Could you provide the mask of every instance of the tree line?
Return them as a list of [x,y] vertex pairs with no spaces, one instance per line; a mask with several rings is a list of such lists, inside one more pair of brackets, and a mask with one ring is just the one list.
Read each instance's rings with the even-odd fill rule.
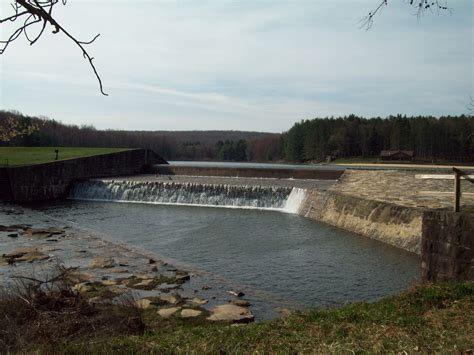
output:
[[[27,116],[15,111],[0,111],[0,131],[4,132],[2,127],[10,126],[13,120],[19,131],[14,135],[10,135],[3,140],[0,134],[0,146],[40,146],[63,147],[103,147],[134,148],[138,147],[152,149],[168,160],[217,160],[240,161],[268,161],[278,157],[265,151],[265,146],[275,140],[279,140],[280,134],[260,132],[232,131],[136,131],[98,130],[92,126],[86,124],[81,126],[64,124],[52,119]],[[270,152],[275,148],[269,147]],[[262,141],[267,143],[262,146]]]
[[306,120],[296,123],[285,135],[284,142],[284,159],[292,161],[320,161],[329,156],[338,158],[361,157],[377,157],[382,150],[413,150],[417,160],[446,160],[462,162],[474,161],[474,118],[465,115],[440,117],[423,116],[409,117],[400,115],[383,118],[379,117],[368,119],[352,115],[344,117]]
[[[474,117],[465,115],[440,117],[423,116],[409,117],[400,115],[383,118],[378,117],[369,119],[352,115],[335,118],[316,118],[295,123],[287,132],[276,134],[257,132],[227,131],[189,131],[183,132],[98,130],[91,126],[68,125],[51,119],[25,116],[17,112],[0,111],[0,125],[13,119],[17,121],[17,126],[29,133],[16,136],[7,141],[0,140],[0,145],[21,146],[37,146],[114,147],[132,148],[139,147],[152,149],[168,160],[211,160],[234,161],[288,161],[299,162],[312,161],[317,162],[326,160],[328,156],[335,158],[370,157],[377,158],[382,150],[411,150],[415,152],[416,159],[429,161],[440,160],[463,162],[474,162]],[[36,128],[28,130],[28,126]]]

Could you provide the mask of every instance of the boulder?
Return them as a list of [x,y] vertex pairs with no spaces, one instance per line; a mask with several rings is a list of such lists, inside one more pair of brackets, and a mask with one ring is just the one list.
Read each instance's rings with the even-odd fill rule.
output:
[[151,303],[152,302],[148,299],[145,298],[135,301],[135,305],[139,308],[142,309],[146,309],[150,307]]
[[24,248],[19,248],[12,251],[8,253],[3,255],[4,257],[11,258],[18,258],[28,253],[32,253],[37,251],[37,248],[33,247],[22,247]]
[[181,312],[181,317],[184,318],[193,318],[198,316],[202,314],[202,311],[193,309],[183,309]]
[[169,307],[167,308],[163,308],[158,311],[158,313],[161,317],[165,318],[169,318],[182,308],[180,307]]
[[129,273],[129,270],[125,268],[115,267],[114,268],[110,268],[108,271],[108,272],[113,273]]
[[27,253],[20,257],[13,260],[18,261],[23,261],[30,262],[37,261],[46,260],[50,258],[49,256],[38,251],[34,251],[36,252]]
[[93,281],[95,279],[95,275],[86,272],[72,271],[68,275],[71,280],[76,283],[87,282]]
[[190,302],[195,304],[198,305],[203,305],[208,303],[208,300],[202,299],[195,297],[191,299]]
[[102,283],[101,284],[105,286],[110,286],[117,285],[117,280],[104,280],[100,282]]
[[233,300],[229,301],[229,303],[240,307],[247,307],[251,306],[251,303],[249,301],[245,300],[241,300],[237,299],[239,300]]
[[254,315],[250,311],[250,310],[244,307],[240,307],[232,304],[227,304],[225,305],[221,305],[216,307],[211,310],[211,315],[207,319],[211,321],[223,321],[235,323],[248,323],[254,321]]
[[74,287],[72,287],[80,293],[85,293],[93,291],[95,289],[92,284],[91,284],[88,282],[84,282],[74,285]]
[[174,295],[160,295],[159,298],[162,301],[166,302],[170,304],[177,304],[180,300],[178,296]]
[[236,297],[242,297],[246,294],[240,291],[229,290],[229,291],[226,292]]
[[115,261],[113,258],[107,257],[98,257],[94,258],[90,261],[89,266],[91,268],[111,268],[115,266]]

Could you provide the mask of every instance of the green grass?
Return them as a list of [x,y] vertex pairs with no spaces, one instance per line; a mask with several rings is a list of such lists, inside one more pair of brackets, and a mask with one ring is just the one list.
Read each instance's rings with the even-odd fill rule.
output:
[[3,166],[7,165],[12,166],[36,164],[51,162],[55,160],[55,150],[59,149],[59,160],[90,156],[117,152],[127,150],[126,148],[90,148],[68,147],[0,147],[0,165]]
[[474,283],[450,283],[419,287],[400,295],[384,299],[374,303],[355,303],[328,310],[316,309],[294,314],[282,319],[257,323],[241,327],[203,322],[186,324],[178,319],[165,321],[156,316],[156,309],[147,311],[151,317],[146,317],[148,330],[144,335],[94,339],[67,341],[57,350],[68,353],[119,353],[123,354],[166,353],[359,353],[460,353],[474,348]]

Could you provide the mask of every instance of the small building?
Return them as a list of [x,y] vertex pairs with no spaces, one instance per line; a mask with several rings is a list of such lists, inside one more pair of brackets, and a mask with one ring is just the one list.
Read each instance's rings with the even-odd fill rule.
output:
[[404,150],[382,150],[380,154],[380,158],[383,160],[390,160],[405,161],[409,161],[413,160],[414,156],[415,156],[414,151]]

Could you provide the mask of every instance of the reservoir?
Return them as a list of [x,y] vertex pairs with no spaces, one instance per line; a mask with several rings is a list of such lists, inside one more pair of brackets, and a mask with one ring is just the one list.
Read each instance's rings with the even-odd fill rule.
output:
[[[298,203],[298,189],[273,188],[273,193],[263,188],[259,190],[253,187],[207,191],[195,186],[177,186],[164,197],[158,199],[149,197],[164,188],[162,183],[151,185],[96,180],[76,185],[71,192],[71,199],[43,205],[36,208],[50,219],[59,220],[142,252],[152,253],[177,266],[184,267],[195,274],[185,292],[203,297],[209,296],[207,289],[219,294],[216,301],[226,301],[226,290],[240,290],[253,305],[252,309],[258,320],[276,317],[280,308],[295,309],[336,305],[354,301],[371,301],[405,290],[418,281],[420,260],[416,255],[374,240],[306,219],[294,213],[291,204]],[[256,194],[264,197],[256,198],[261,204],[254,201]],[[206,206],[232,208],[210,208]]]

